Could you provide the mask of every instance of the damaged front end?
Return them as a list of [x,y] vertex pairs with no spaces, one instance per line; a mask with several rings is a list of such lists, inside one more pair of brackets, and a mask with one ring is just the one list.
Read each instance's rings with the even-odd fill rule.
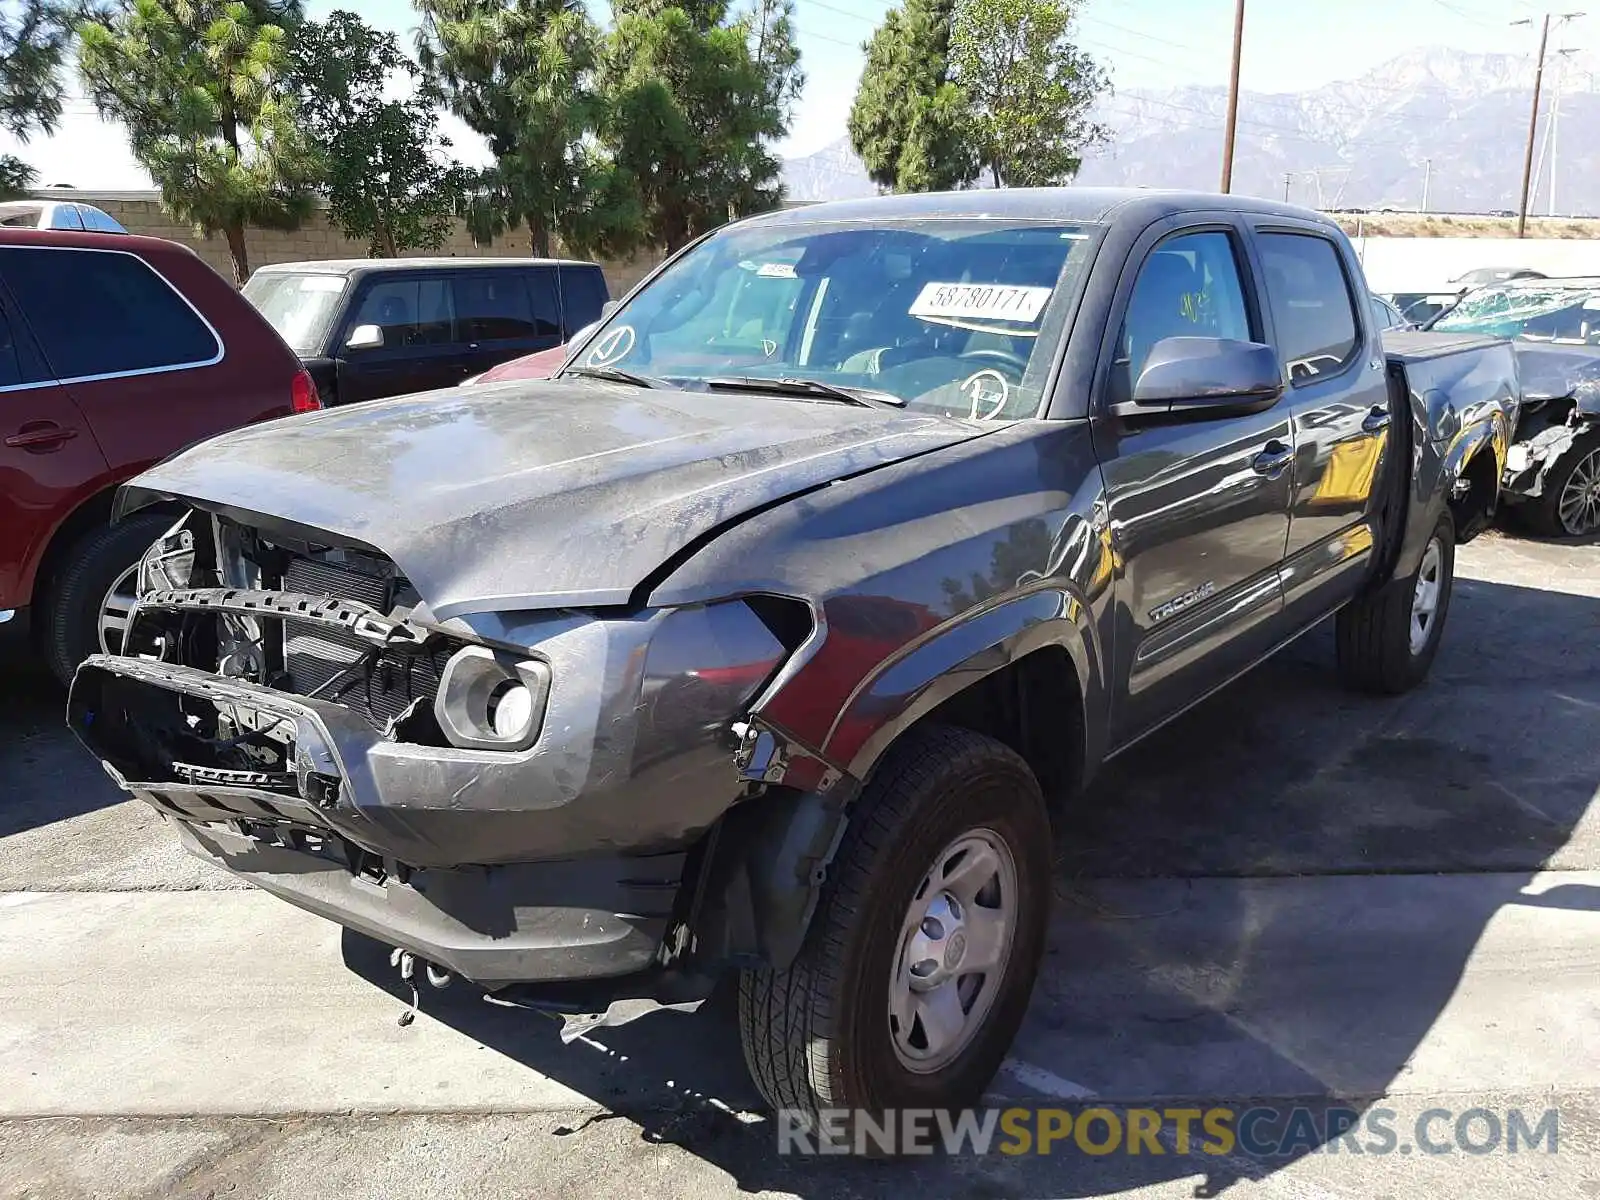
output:
[[760,596],[667,610],[485,613],[437,622],[398,567],[376,550],[307,531],[192,509],[143,558],[128,642],[146,651],[138,657],[94,656],[80,668],[69,698],[69,724],[117,783],[173,820],[189,850],[298,905],[499,993],[574,1012],[628,999],[678,1005],[708,991],[713,967],[763,953],[760,889],[748,875],[758,861],[807,880],[829,836],[794,839],[792,815],[806,798],[767,763],[751,763],[752,712],[813,628],[800,602]]
[[1522,379],[1522,398],[1514,439],[1507,456],[1502,488],[1512,501],[1538,500],[1546,495],[1546,484],[1557,464],[1574,449],[1580,440],[1600,432],[1600,352],[1588,347],[1573,347],[1517,342],[1518,369]]

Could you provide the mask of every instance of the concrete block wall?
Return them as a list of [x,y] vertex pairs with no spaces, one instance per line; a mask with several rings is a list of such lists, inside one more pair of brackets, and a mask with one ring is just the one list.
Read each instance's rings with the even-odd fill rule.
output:
[[[52,189],[36,194],[41,198],[82,201],[97,206],[119,220],[130,232],[187,244],[224,277],[231,278],[232,268],[226,241],[221,235],[206,238],[167,214],[154,193],[116,193]],[[251,269],[279,262],[366,257],[366,244],[348,239],[330,223],[327,212],[320,207],[296,230],[286,231],[252,228],[247,230],[246,243]],[[514,257],[531,255],[531,241],[525,228],[497,239],[491,246],[474,246],[463,222],[458,220],[439,255],[463,257]],[[628,260],[606,260],[601,262],[612,295],[619,298],[663,258],[659,252],[646,252]]]

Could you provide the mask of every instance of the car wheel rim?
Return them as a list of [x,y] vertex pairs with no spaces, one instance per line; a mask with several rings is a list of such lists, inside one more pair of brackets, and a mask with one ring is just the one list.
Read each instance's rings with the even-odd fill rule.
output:
[[1420,655],[1426,647],[1433,633],[1441,595],[1443,574],[1443,546],[1436,536],[1428,544],[1416,579],[1410,622],[1410,650],[1413,656]]
[[1571,535],[1583,535],[1600,528],[1600,448],[1592,450],[1579,461],[1567,480],[1558,502],[1558,513],[1563,528]]
[[97,631],[100,653],[119,655],[128,653],[126,634],[137,598],[137,564],[120,574],[107,591],[100,606]]
[[997,833],[979,828],[954,839],[938,856],[917,891],[903,921],[890,981],[889,1022],[895,1053],[904,1067],[919,1074],[937,1072],[956,1059],[969,1045],[985,1021],[1001,988],[1017,923],[1017,870],[1011,850]]

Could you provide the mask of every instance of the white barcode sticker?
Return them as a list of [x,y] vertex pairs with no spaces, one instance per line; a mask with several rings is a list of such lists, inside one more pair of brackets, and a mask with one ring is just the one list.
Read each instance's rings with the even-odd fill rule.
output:
[[930,318],[956,318],[998,320],[1025,323],[1035,322],[1051,295],[1051,288],[992,284],[950,283],[933,282],[925,285],[909,309],[909,315]]

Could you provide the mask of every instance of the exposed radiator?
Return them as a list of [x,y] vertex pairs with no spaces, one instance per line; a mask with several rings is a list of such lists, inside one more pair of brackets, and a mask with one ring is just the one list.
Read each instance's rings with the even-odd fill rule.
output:
[[[334,627],[291,619],[285,620],[285,661],[292,691],[341,703],[380,728],[400,715],[416,699],[432,703],[446,655],[443,651],[421,654],[390,650],[375,651],[372,643]],[[296,557],[285,572],[285,591],[357,601],[386,614],[391,604],[391,585],[388,580],[337,565]],[[358,667],[365,657],[372,661]]]

